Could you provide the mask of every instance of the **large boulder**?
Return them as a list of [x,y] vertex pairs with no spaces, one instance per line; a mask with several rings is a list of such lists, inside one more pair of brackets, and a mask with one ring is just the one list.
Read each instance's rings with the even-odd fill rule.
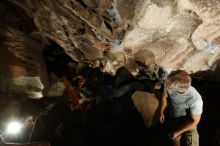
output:
[[132,95],[132,99],[133,101],[135,106],[141,115],[143,119],[145,124],[148,128],[153,126],[155,123],[159,122],[159,101],[157,97],[153,94],[146,92],[141,91],[137,91]]

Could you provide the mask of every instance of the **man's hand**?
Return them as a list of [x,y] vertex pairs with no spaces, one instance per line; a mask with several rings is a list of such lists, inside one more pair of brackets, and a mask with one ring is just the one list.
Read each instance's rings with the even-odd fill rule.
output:
[[164,114],[160,114],[160,122],[161,124],[165,122],[165,115]]
[[161,83],[156,83],[154,87],[154,89],[158,90],[161,89]]
[[175,140],[178,139],[179,139],[180,135],[181,134],[177,131],[175,131],[171,132],[171,136],[170,134],[171,139]]
[[[177,134],[181,135],[183,133],[196,127],[199,122],[201,118],[201,115],[197,114],[199,115],[193,114],[191,114],[191,119],[190,119],[183,124],[182,126],[180,125],[181,126],[178,130],[178,132],[176,130],[175,134],[176,132],[178,133]],[[174,133],[174,137],[175,135]]]

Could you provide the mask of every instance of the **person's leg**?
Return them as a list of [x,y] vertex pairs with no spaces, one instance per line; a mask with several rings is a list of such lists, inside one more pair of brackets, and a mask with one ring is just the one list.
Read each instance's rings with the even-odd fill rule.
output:
[[156,86],[157,81],[155,80],[150,80],[146,79],[141,81],[144,85],[145,87],[145,91],[147,91],[151,93],[152,93],[156,90],[154,89],[159,89],[157,88],[159,87],[155,88]]
[[173,146],[180,146],[180,142],[181,136],[177,137],[174,141],[173,139]]
[[173,132],[177,130],[178,129],[180,128],[178,128],[180,124],[179,120],[180,122],[179,118],[169,117],[168,116],[167,123],[168,131],[168,135],[171,141],[173,146],[180,146],[181,144],[181,136],[183,135],[179,135],[177,138],[173,139],[172,138]]
[[174,141],[173,144],[173,146],[180,146],[180,140],[176,141]]
[[130,80],[128,79],[133,79],[134,78],[130,72],[124,67],[122,67],[117,70],[114,82],[114,87],[117,88],[119,87],[117,86],[119,86],[125,81]]
[[96,105],[106,102],[112,100],[113,97],[112,86],[108,85],[104,85],[104,83],[98,90],[96,95],[94,95]]
[[116,97],[120,97],[127,93],[128,92],[132,90],[137,90],[144,91],[145,87],[144,84],[139,81],[132,81],[128,83],[120,86],[118,88],[114,88],[113,91],[113,95],[114,99]]
[[183,140],[184,146],[199,146],[199,135],[197,131],[197,129],[192,129],[184,133],[183,138]]

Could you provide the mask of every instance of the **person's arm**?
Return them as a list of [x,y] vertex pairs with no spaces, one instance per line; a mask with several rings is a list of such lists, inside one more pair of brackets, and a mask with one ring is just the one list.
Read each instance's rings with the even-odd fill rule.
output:
[[201,115],[192,114],[191,116],[191,120],[190,118],[179,130],[173,132],[172,137],[172,139],[174,139],[183,133],[191,129],[195,128],[198,124],[201,118]]
[[166,91],[164,91],[161,99],[160,112],[160,122],[163,123],[165,122],[165,118],[164,111],[167,105],[167,99],[168,95]]

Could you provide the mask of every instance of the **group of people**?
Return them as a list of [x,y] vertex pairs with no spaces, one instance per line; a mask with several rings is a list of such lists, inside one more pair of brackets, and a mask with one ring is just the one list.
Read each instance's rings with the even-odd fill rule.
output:
[[188,73],[184,71],[180,70],[174,71],[169,74],[163,81],[157,78],[153,80],[146,78],[142,79],[136,78],[124,67],[119,68],[114,76],[110,75],[111,69],[107,63],[104,64],[100,61],[96,61],[92,66],[87,68],[81,72],[73,82],[73,85],[80,97],[78,99],[78,105],[84,105],[84,103],[92,103],[96,105],[104,102],[109,101],[122,96],[131,91],[141,90],[142,91],[147,91],[153,93],[157,90],[163,87],[163,93],[161,98],[160,111],[160,116],[159,121],[162,123],[167,123],[169,131],[169,136],[172,141],[174,146],[178,146],[182,143],[187,146],[199,146],[199,138],[197,130],[197,126],[200,120],[203,109],[203,102],[201,96],[194,87],[191,86],[192,79]]
[[[99,60],[94,62],[91,66],[84,68],[73,81],[72,85],[75,89],[74,92],[76,92],[81,96],[78,99],[79,106],[85,103],[89,103],[93,102],[93,104],[97,105],[120,97],[126,94],[126,93],[138,90],[152,92],[156,89],[160,89],[160,85],[158,81],[157,80],[143,79],[136,78],[124,67],[119,68],[116,73],[114,77],[111,72],[111,68],[109,64],[105,62],[103,64],[103,62]],[[75,100],[76,99],[76,95],[74,95]]]

